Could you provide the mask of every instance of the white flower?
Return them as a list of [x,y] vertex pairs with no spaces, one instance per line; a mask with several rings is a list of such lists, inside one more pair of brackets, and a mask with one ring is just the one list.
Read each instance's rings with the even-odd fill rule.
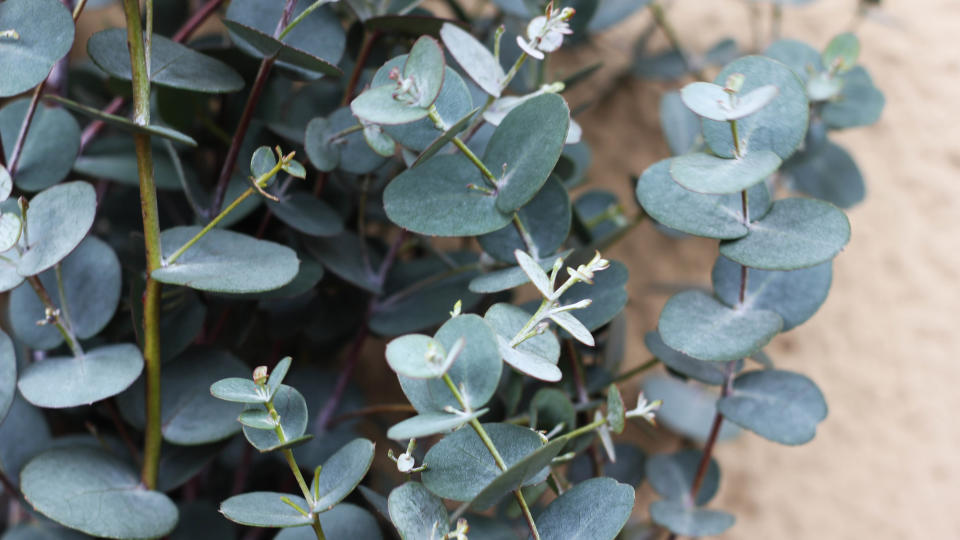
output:
[[558,49],[562,44],[564,35],[568,35],[574,33],[567,22],[575,13],[575,9],[567,7],[557,12],[552,11],[552,3],[547,9],[546,15],[536,17],[530,21],[526,29],[527,41],[520,36],[517,37],[517,44],[525,52],[532,57],[543,60],[544,56],[543,52],[552,52]]
[[663,400],[656,400],[649,404],[642,391],[638,397],[637,404],[635,408],[629,411],[626,411],[625,416],[629,418],[636,417],[640,417],[656,427],[655,413],[660,409]]
[[398,471],[402,473],[409,473],[414,469],[415,465],[415,460],[413,456],[407,453],[403,453],[398,456],[396,461],[397,465]]

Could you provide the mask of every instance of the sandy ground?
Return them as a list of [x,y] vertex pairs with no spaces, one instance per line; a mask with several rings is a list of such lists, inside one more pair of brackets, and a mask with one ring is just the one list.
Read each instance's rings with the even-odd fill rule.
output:
[[[750,435],[720,446],[717,453],[724,473],[720,494],[712,506],[734,512],[738,522],[722,539],[893,539],[960,538],[960,428],[959,411],[960,349],[960,256],[956,248],[956,220],[960,215],[960,132],[960,95],[954,86],[960,70],[960,2],[953,0],[885,2],[884,21],[867,20],[861,27],[862,59],[887,97],[887,106],[879,124],[836,136],[856,157],[868,183],[867,201],[849,212],[854,235],[848,249],[836,260],[833,290],[822,310],[807,324],[777,339],[769,350],[780,367],[805,372],[823,388],[831,410],[813,442],[801,447],[784,447]],[[586,136],[594,150],[593,183],[616,191],[629,201],[632,196],[626,179],[667,154],[665,145],[658,141],[657,99],[662,87],[636,82],[619,89],[609,99],[581,116]],[[650,288],[657,283],[690,280],[707,283],[716,248],[714,242],[668,240],[645,224],[611,254],[631,266],[629,317],[634,333],[628,352],[635,363],[648,358],[641,339],[643,332],[654,327],[665,297]],[[742,45],[751,43],[745,3],[734,1],[701,2],[678,1],[669,14],[687,45],[700,51],[723,35],[734,35]],[[850,24],[855,1],[822,0],[814,5],[785,10],[783,36],[806,40],[819,48]],[[613,68],[627,57],[633,37],[650,19],[644,12],[604,36],[591,54],[602,53]]]

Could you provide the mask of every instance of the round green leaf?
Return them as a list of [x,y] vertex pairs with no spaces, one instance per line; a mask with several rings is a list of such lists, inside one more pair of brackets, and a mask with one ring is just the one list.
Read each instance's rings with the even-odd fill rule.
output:
[[86,405],[116,395],[130,387],[140,374],[143,367],[143,359],[139,349],[131,344],[113,344],[91,350],[78,357],[54,357],[30,364],[19,377],[18,388],[25,399],[40,407],[51,408],[62,408]]
[[[670,174],[670,164],[672,158],[655,163],[646,170],[637,182],[636,191],[637,198],[646,213],[665,226],[690,234],[709,238],[730,239],[744,236],[749,232],[742,219],[742,204],[740,194],[710,195],[689,190],[674,181]],[[748,189],[748,203],[750,216],[763,216],[771,204],[769,191],[764,183],[759,183]]]
[[578,484],[550,503],[535,519],[542,540],[613,540],[628,521],[633,509],[635,498],[634,488],[610,478],[594,478]]
[[443,501],[434,495],[421,484],[416,482],[407,482],[391,491],[387,502],[389,511],[389,516],[403,540],[417,540],[441,537],[449,532],[448,513]]
[[832,142],[828,141],[817,148],[798,153],[785,164],[784,171],[792,181],[793,188],[812,197],[830,202],[841,208],[848,208],[864,200],[866,189],[862,175],[857,165],[846,150]]
[[246,526],[279,528],[309,525],[312,521],[312,517],[302,514],[282,499],[286,498],[308,514],[309,508],[305,499],[298,496],[272,492],[250,492],[231,497],[221,503],[220,511],[227,519]]
[[[66,296],[66,307],[62,297],[57,293],[60,289],[55,269],[48,270],[40,275],[40,280],[50,295],[55,306],[61,310],[61,316],[67,319],[74,334],[81,339],[93,337],[103,329],[112,318],[117,308],[121,292],[121,269],[119,260],[110,245],[95,237],[89,236],[68,256],[61,262],[62,291]],[[12,329],[19,340],[30,347],[38,349],[51,349],[63,343],[63,337],[53,325],[37,325],[36,321],[44,319],[45,308],[30,285],[23,284],[12,292],[10,298],[10,318]]]
[[[164,365],[161,381],[161,430],[165,441],[180,445],[197,445],[215,442],[234,435],[239,429],[236,419],[242,407],[217,399],[210,394],[210,387],[214,382],[229,377],[240,377],[249,374],[247,367],[228,352],[212,349],[195,349]],[[121,411],[126,419],[139,428],[146,424],[142,404],[145,400],[144,383],[141,378],[131,389],[120,396]]]
[[[330,539],[349,539],[382,540],[383,536],[376,518],[368,511],[358,506],[348,503],[341,503],[332,509],[319,515],[319,521],[326,537]],[[274,540],[316,540],[316,534],[311,527],[293,527],[281,530]]]
[[[151,82],[158,85],[204,93],[222,93],[238,91],[244,86],[243,78],[228,65],[155,33],[152,39],[149,71]],[[99,67],[112,76],[127,81],[131,81],[131,67],[128,49],[126,45],[126,31],[120,27],[98,32],[89,38],[87,45],[87,51],[91,58]]]
[[673,158],[670,163],[670,172],[673,179],[682,186],[694,192],[709,194],[731,194],[745,190],[763,181],[778,169],[782,161],[776,153],[768,150],[753,150],[738,158],[729,159],[710,155],[705,153],[692,153]]
[[346,172],[356,174],[366,174],[378,168],[384,163],[385,159],[373,151],[366,142],[361,130],[356,130],[344,135],[343,133],[359,125],[358,121],[346,106],[335,111],[327,118],[315,118],[307,124],[304,143],[308,157],[313,165],[321,171],[331,171],[339,167]]
[[430,412],[417,415],[400,422],[390,427],[387,433],[388,438],[399,441],[405,441],[412,438],[420,438],[451,431],[459,428],[472,419],[480,417],[489,410],[485,408],[476,410],[469,414],[438,412]]
[[522,207],[538,193],[557,163],[562,152],[569,124],[569,110],[563,98],[555,94],[546,93],[525,101],[508,113],[494,132],[483,155],[483,161],[498,179],[498,194],[496,198],[496,208],[502,212],[510,213]]
[[721,511],[690,507],[681,501],[665,500],[651,502],[650,511],[651,519],[656,523],[679,535],[693,537],[713,536],[721,534],[733,526],[735,519],[731,514]]
[[129,132],[145,134],[160,137],[193,147],[197,147],[197,143],[192,137],[168,127],[157,125],[140,125],[124,117],[107,113],[101,110],[78,103],[60,96],[48,95],[47,98],[60,104],[71,110],[119,128]]
[[770,440],[787,445],[799,445],[812,440],[815,435],[816,426],[827,417],[827,405],[821,392],[814,382],[801,374],[778,370],[760,370],[742,374],[735,379],[733,393],[717,401],[717,409],[729,420]]
[[[278,65],[309,80],[318,78],[323,71],[317,66],[308,63],[309,69],[305,69],[299,66],[305,59],[300,55],[293,55],[290,51],[295,50],[323,61],[334,68],[340,61],[345,49],[346,39],[340,20],[334,11],[328,6],[323,6],[308,15],[282,39],[283,47],[280,52]],[[268,36],[272,36],[282,15],[284,4],[257,0],[235,0],[230,3],[225,18],[240,23]],[[244,52],[258,58],[264,58],[264,52],[252,42],[246,40],[246,37],[233,32],[233,42]],[[298,2],[293,12],[291,20],[309,7],[314,2]]]
[[0,215],[0,252],[4,252],[10,250],[18,241],[21,235],[22,222],[17,214],[8,212]]
[[391,221],[404,228],[422,234],[441,236],[473,236],[489,233],[502,228],[510,223],[512,216],[497,209],[499,197],[468,187],[472,185],[485,186],[485,182],[480,173],[466,157],[459,155],[437,155],[414,169],[410,169],[394,178],[383,193],[384,210]]
[[[184,253],[175,263],[164,266],[152,272],[151,276],[159,282],[185,286],[195,289],[217,292],[244,293],[264,291],[276,289],[290,282],[299,272],[299,260],[295,252],[286,246],[221,229],[212,229]],[[200,231],[200,226],[169,228],[161,233],[164,258],[168,257]]]
[[627,296],[625,287],[629,276],[627,266],[618,261],[611,261],[609,267],[595,275],[593,284],[582,282],[576,284],[569,288],[560,298],[560,304],[567,305],[589,298],[593,301],[590,306],[569,312],[589,330],[593,331],[610,322],[626,306]]
[[192,479],[214,460],[224,450],[225,442],[211,444],[191,446],[177,446],[169,444],[162,444],[156,490],[168,493],[182,486]]
[[[472,314],[466,314],[449,319],[435,334],[434,339],[442,346],[443,350],[450,351],[458,340],[464,339],[464,347],[448,371],[448,375],[459,389],[470,407],[476,409],[485,405],[494,394],[499,383],[502,366],[493,329],[484,319]],[[447,405],[461,410],[461,407],[443,381],[439,379],[413,379],[398,375],[403,391],[412,405],[421,413],[441,412]]]
[[487,47],[478,41],[472,35],[455,24],[445,23],[440,30],[440,35],[449,53],[458,63],[467,75],[485,92],[494,97],[500,97],[505,78],[505,74],[502,67]]
[[9,198],[13,188],[13,181],[7,169],[2,165],[0,165],[0,204]]
[[69,182],[46,189],[31,200],[26,219],[26,225],[28,229],[28,241],[17,265],[17,272],[23,276],[37,275],[63,259],[80,244],[93,223],[97,205],[95,191],[90,185],[84,182]]
[[14,249],[3,254],[3,257],[8,260],[0,259],[0,292],[5,292],[15,288],[25,280],[16,270],[16,265],[19,259]]
[[310,236],[334,236],[343,231],[342,217],[324,201],[305,191],[298,190],[281,196],[278,202],[268,201],[267,205],[277,218],[294,229]]
[[64,528],[48,522],[42,522],[38,521],[21,523],[10,528],[3,535],[3,540],[84,540],[90,537],[79,532]]
[[669,299],[660,315],[658,329],[665,344],[672,348],[696,359],[712,361],[730,361],[745,358],[761,349],[781,330],[783,321],[775,312],[759,309],[730,308],[711,296],[695,290],[690,290],[675,295]]
[[[617,461],[604,463],[604,476],[638,488],[645,479],[645,463],[647,458],[645,452],[635,445],[624,443],[618,443],[614,445]],[[577,483],[593,478],[593,464],[590,455],[582,452],[573,460],[567,470],[567,479],[572,482]]]
[[[690,449],[667,454],[657,454],[647,459],[645,466],[646,476],[654,490],[667,500],[689,502],[691,498],[691,490],[702,456],[702,451]],[[720,478],[720,470],[716,460],[711,458],[708,465],[694,502],[698,506],[706,505],[716,494],[719,488]]]
[[[558,179],[554,178],[547,181],[538,194],[518,211],[518,218],[530,234],[538,254],[542,257],[554,252],[563,244],[569,233],[572,213],[569,195],[566,189]],[[478,241],[485,252],[500,261],[512,263],[516,260],[513,254],[514,250],[526,250],[527,246],[512,223],[499,230],[479,237]]]
[[830,129],[843,129],[869,125],[874,123],[879,119],[885,104],[885,98],[883,93],[875,87],[869,74],[864,68],[857,66],[842,76],[843,88],[840,96],[824,104],[821,114],[822,118]]
[[[763,86],[772,85],[778,89],[778,94],[767,106],[757,112],[737,121],[739,134],[746,147],[746,154],[763,150],[773,151],[782,159],[789,157],[803,141],[809,119],[809,106],[804,85],[789,67],[775,60],[759,56],[746,56],[730,63],[716,76],[715,83],[722,85],[733,73],[740,73],[746,76],[740,93],[745,94]],[[703,131],[706,143],[714,153],[722,157],[733,157],[734,153],[730,125],[726,122],[703,119]]]
[[[471,291],[477,293],[493,293],[508,290],[530,282],[530,278],[520,266],[513,266],[493,271],[481,275],[472,279],[469,285]],[[557,259],[562,259],[569,255],[572,249],[554,256],[550,256],[536,261],[539,266],[545,271],[550,270]]]
[[449,367],[447,360],[451,358],[441,344],[428,336],[417,334],[408,334],[395,339],[388,343],[385,353],[388,364],[396,373],[410,378],[427,379],[441,377]]
[[[281,426],[287,441],[297,439],[305,434],[308,423],[309,413],[306,402],[301,394],[295,388],[282,384],[274,397],[274,406],[280,417]],[[282,445],[276,433],[272,430],[259,429],[243,426],[243,432],[248,441],[261,452],[269,452],[277,449]],[[247,409],[259,410],[265,408],[262,404],[251,404]]]
[[178,520],[178,509],[166,495],[143,488],[138,474],[125,463],[102,450],[90,447],[70,447],[48,450],[30,461],[21,473],[22,490],[25,497],[35,509],[58,523],[94,536],[113,538],[154,538],[164,536],[173,530]]
[[[71,114],[61,108],[56,108],[41,104],[37,108],[26,139],[24,143],[14,179],[16,186],[21,190],[33,192],[42,190],[56,184],[68,174],[79,150],[80,136],[79,126]],[[28,110],[30,99],[26,98],[7,103],[0,111],[0,136],[3,142],[6,163],[10,161],[12,152],[19,135],[19,130]],[[0,39],[0,51],[5,40]],[[1,9],[7,4],[0,4]]]
[[547,332],[526,340],[513,349],[508,344],[533,315],[518,307],[503,302],[491,306],[483,317],[496,332],[500,353],[505,361],[520,372],[542,380],[558,381],[562,375],[557,365],[560,352],[559,342],[553,333]]
[[314,477],[311,486],[311,492],[318,494],[311,511],[318,512],[325,512],[330,510],[354,490],[367,473],[373,460],[375,447],[374,443],[366,439],[358,438],[345,445],[325,461],[319,475]]
[[403,71],[404,78],[413,77],[419,96],[418,106],[427,108],[436,101],[444,81],[445,63],[444,54],[437,40],[429,36],[420,36],[414,44],[408,56]]
[[[434,104],[437,114],[448,128],[441,132],[431,119],[423,118],[417,121],[403,124],[384,125],[383,130],[399,143],[410,150],[423,151],[425,155],[418,157],[417,164],[423,162],[438,151],[458,133],[468,126],[473,110],[473,103],[470,91],[460,75],[448,65],[443,73],[443,84]],[[371,82],[371,88],[394,83],[388,76],[393,69],[403,70],[409,55],[401,55],[391,59],[378,69]],[[432,147],[432,154],[426,151]]]
[[644,342],[648,350],[668,368],[700,382],[712,385],[720,385],[724,383],[725,377],[724,370],[721,364],[696,359],[668,347],[662,340],[658,332],[650,331],[644,337]]
[[9,336],[0,330],[0,423],[1,425],[12,405],[16,392],[17,370],[17,361],[13,343]]
[[75,31],[74,24],[70,11],[61,3],[56,0],[8,0],[0,5],[0,19],[4,31],[14,31],[17,35],[0,38],[0,73],[4,74],[0,83],[0,97],[14,96],[30,89],[46,79],[54,64],[68,53],[73,43]]
[[[461,429],[443,438],[428,451],[424,458],[424,464],[428,467],[421,475],[424,486],[437,496],[458,501],[472,501],[487,486],[503,473],[480,438],[473,429]],[[530,429],[509,424],[482,424],[500,453],[508,469],[529,455],[545,446],[540,436]],[[535,477],[526,479],[528,484],[540,483],[544,479],[539,470],[531,472]]]
[[769,213],[758,221],[751,223],[748,235],[739,239],[725,241],[720,244],[720,254],[749,267],[770,270],[791,270],[813,266],[831,260],[844,248],[850,238],[850,226],[846,215],[832,204],[812,199],[790,198],[775,201]]
[[[750,268],[747,275],[747,286],[744,303],[748,309],[760,309],[773,311],[779,314],[784,322],[782,331],[787,331],[808,320],[816,312],[826,299],[832,280],[832,262],[827,262],[816,266],[792,271],[767,271]],[[739,299],[741,265],[721,256],[717,260],[713,268],[712,277],[715,292],[720,299],[731,306],[736,305]]]
[[[645,397],[651,401],[662,400],[663,404],[657,414],[657,421],[670,430],[683,436],[702,443],[707,440],[716,412],[717,394],[700,385],[684,382],[669,376],[652,376],[643,379],[642,386]],[[735,424],[724,422],[720,429],[719,440],[727,440],[736,436],[740,431]]]

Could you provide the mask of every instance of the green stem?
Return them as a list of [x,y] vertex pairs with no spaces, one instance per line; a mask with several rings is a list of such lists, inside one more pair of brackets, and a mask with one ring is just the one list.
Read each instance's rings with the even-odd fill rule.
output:
[[527,249],[527,251],[535,260],[540,258],[538,249],[532,236],[521,221],[517,212],[514,212],[512,220],[514,225],[521,237]]
[[[309,507],[310,515],[313,519],[311,524],[318,539],[319,540],[326,540],[322,527],[319,522],[319,514],[313,513],[313,507],[315,502],[308,485],[305,480],[292,452],[288,447],[281,450],[288,465],[296,480]],[[287,439],[280,423],[280,416],[276,410],[271,400],[264,404],[270,415],[276,422],[274,429],[280,444],[286,444]]]
[[[508,467],[502,457],[489,435],[477,419],[472,418],[469,423],[488,450],[497,465],[502,471],[506,471]],[[520,489],[516,489],[514,493],[520,507],[523,512],[534,539],[539,540],[540,536],[530,510]],[[442,378],[445,383],[463,410],[469,410],[468,404],[448,374],[445,372]]]
[[[245,200],[254,193],[255,189],[251,187],[246,190],[224,209],[192,238],[167,258],[164,262],[167,265],[173,264],[178,258],[211,230],[231,212]],[[254,180],[257,186],[262,187],[281,170],[284,163],[284,159],[280,159],[272,169]]]
[[560,439],[568,440],[590,432],[606,424],[608,420],[605,417],[578,428],[558,437]]
[[[466,145],[457,135],[451,140],[454,144],[480,171],[483,175],[485,179],[494,189],[498,188],[497,178],[493,174],[472,151]],[[431,105],[428,115],[438,129],[442,130],[445,129],[445,125],[438,113],[435,106]]]
[[[161,249],[156,186],[154,182],[152,152],[149,136],[145,134],[134,134],[137,161],[146,256],[146,283],[144,295],[144,338],[143,353],[145,364],[146,402],[146,417],[143,467],[141,473],[141,480],[148,489],[156,488],[162,438],[161,431],[161,413],[160,378],[161,370],[159,322],[161,284],[151,278],[152,272],[161,267]],[[137,0],[122,0],[127,28],[127,39],[131,63],[134,111],[133,122],[143,126],[150,125],[150,82],[148,77],[142,29],[140,25],[140,8]]]
[[285,36],[294,28],[299,24],[311,13],[323,5],[330,2],[330,0],[317,0],[316,2],[308,7],[289,23],[279,34],[276,39],[282,41]]
[[731,129],[731,133],[733,142],[735,157],[738,158],[742,157],[739,134],[738,129],[738,125],[736,120],[730,120],[729,122]]
[[79,343],[73,333],[68,323],[59,314],[58,309],[52,300],[42,283],[37,276],[29,276],[27,280],[47,310],[51,313],[55,314],[53,317],[53,323],[61,334],[71,351],[75,357],[83,357],[84,353]]

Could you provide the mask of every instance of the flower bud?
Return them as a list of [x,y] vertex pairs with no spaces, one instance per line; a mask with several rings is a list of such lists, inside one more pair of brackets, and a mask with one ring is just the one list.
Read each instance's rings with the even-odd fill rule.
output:
[[261,385],[266,384],[268,377],[268,368],[264,365],[260,365],[255,368],[253,372],[253,379],[256,384]]

